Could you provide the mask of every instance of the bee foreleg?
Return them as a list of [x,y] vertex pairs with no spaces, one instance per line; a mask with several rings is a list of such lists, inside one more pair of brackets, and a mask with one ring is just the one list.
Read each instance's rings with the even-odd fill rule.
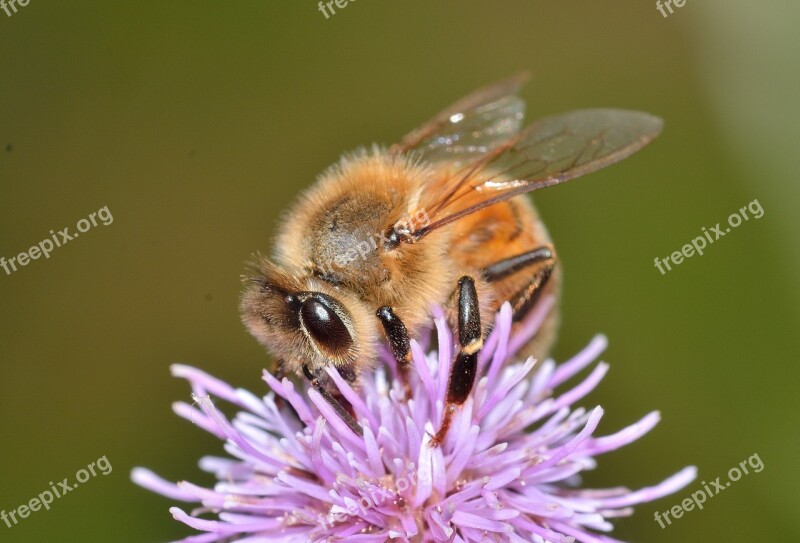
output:
[[380,319],[387,337],[390,349],[397,363],[398,371],[401,380],[408,391],[409,386],[408,375],[409,369],[411,365],[411,350],[409,334],[401,319],[395,314],[392,308],[388,306],[384,306],[377,311],[376,315]]
[[[277,360],[276,364],[275,373],[275,377],[279,382],[282,381],[287,374],[287,366],[284,360]],[[288,405],[296,414],[296,411],[291,406],[291,404],[286,403],[281,396],[277,395],[275,397],[275,403],[279,410],[281,410]]]
[[502,279],[530,266],[541,263],[548,263],[551,268],[556,258],[553,249],[549,246],[542,246],[525,253],[507,258],[487,267],[483,271],[483,275],[487,281],[492,282]]
[[464,276],[459,280],[458,307],[458,338],[460,350],[451,368],[445,405],[444,416],[441,427],[431,443],[432,447],[442,443],[449,429],[453,416],[457,410],[467,399],[473,387],[476,375],[478,356],[483,346],[483,339],[480,318],[480,308],[474,280],[468,276]]
[[342,397],[338,397],[331,394],[323,381],[316,375],[312,373],[308,365],[304,364],[302,369],[305,376],[310,382],[311,386],[331,405],[336,412],[354,433],[360,436],[363,435],[363,430],[350,411],[343,405],[342,401],[347,401]]
[[275,376],[278,381],[282,381],[284,377],[286,377],[288,370],[287,366],[284,360],[278,360],[276,363]]

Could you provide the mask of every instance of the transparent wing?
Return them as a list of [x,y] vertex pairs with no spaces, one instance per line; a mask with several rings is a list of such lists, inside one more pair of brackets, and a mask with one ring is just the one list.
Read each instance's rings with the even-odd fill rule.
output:
[[448,180],[426,190],[421,202],[431,219],[430,225],[414,233],[414,237],[418,239],[433,230],[485,207],[514,196],[563,182],[581,176],[619,161],[642,148],[660,133],[663,124],[661,119],[646,113],[613,109],[592,109],[577,111],[541,119],[517,134],[497,145],[489,152],[451,170]]
[[447,108],[417,129],[406,135],[391,151],[398,153],[413,151],[419,152],[425,160],[431,162],[448,161],[456,165],[462,165],[486,154],[519,132],[523,122],[525,103],[515,95],[527,79],[527,74],[520,74],[506,80],[481,88]]
[[507,96],[496,101],[463,113],[453,114],[437,133],[422,141],[414,150],[420,151],[424,159],[430,162],[448,161],[456,165],[462,165],[488,153],[511,137],[517,134],[522,126],[525,104],[521,99],[515,96]]

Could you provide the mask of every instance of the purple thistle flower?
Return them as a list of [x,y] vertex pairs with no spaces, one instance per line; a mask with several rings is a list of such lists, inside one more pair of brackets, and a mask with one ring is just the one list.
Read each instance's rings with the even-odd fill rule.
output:
[[[611,436],[593,437],[604,410],[572,407],[598,385],[609,367],[601,361],[576,387],[556,395],[552,391],[592,363],[607,345],[600,335],[572,359],[557,366],[551,359],[537,365],[533,359],[511,364],[514,355],[536,331],[553,303],[542,299],[539,309],[512,335],[510,305],[503,305],[481,355],[476,388],[456,415],[446,439],[439,447],[428,446],[441,421],[454,340],[440,311],[436,312],[439,352],[427,353],[418,342],[412,342],[414,369],[411,373],[410,399],[396,377],[396,366],[388,352],[382,356],[386,364],[362,376],[360,391],[353,391],[332,367],[328,371],[364,428],[363,436],[356,435],[315,390],[298,391],[290,380],[279,381],[265,370],[264,379],[273,391],[261,399],[186,365],[173,365],[172,374],[189,380],[199,409],[186,403],[175,403],[175,412],[225,441],[225,449],[232,458],[203,457],[199,466],[219,479],[213,490],[185,482],[172,484],[143,468],[133,469],[132,480],[171,499],[203,505],[190,513],[173,506],[173,517],[204,533],[180,540],[186,543],[234,541],[242,543],[328,541],[366,542],[463,542],[612,543],[618,540],[600,534],[613,530],[609,519],[630,515],[634,505],[654,500],[683,488],[696,477],[696,469],[689,466],[656,486],[634,491],[625,488],[581,489],[579,473],[596,467],[596,456],[631,443],[652,429],[660,418],[656,411]],[[211,395],[242,409],[231,422],[212,404]],[[210,512],[216,519],[200,518]]]

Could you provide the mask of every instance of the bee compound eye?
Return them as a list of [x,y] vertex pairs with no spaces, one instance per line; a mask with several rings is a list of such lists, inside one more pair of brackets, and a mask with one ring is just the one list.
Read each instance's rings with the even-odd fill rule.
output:
[[353,340],[347,328],[330,303],[326,303],[314,296],[304,300],[300,313],[303,324],[306,330],[322,350],[331,355],[340,356],[346,353],[353,344]]

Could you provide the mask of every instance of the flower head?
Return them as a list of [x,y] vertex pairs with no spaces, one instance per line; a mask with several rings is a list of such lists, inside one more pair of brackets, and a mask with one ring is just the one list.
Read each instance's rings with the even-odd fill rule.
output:
[[[412,341],[413,365],[408,392],[398,381],[392,357],[384,353],[385,364],[363,376],[356,392],[331,367],[328,372],[363,427],[363,436],[355,434],[316,390],[297,390],[290,380],[279,381],[266,370],[263,377],[273,391],[261,398],[187,366],[173,365],[172,374],[189,380],[199,409],[186,403],[175,403],[175,412],[223,440],[230,458],[203,457],[199,467],[214,474],[219,481],[212,490],[186,482],[168,483],[143,467],[133,470],[134,482],[176,500],[202,504],[190,513],[173,506],[173,517],[204,533],[181,540],[188,543],[233,541],[264,542],[346,541],[351,542],[554,542],[612,543],[610,518],[631,515],[633,506],[675,492],[695,478],[695,467],[686,468],[656,486],[634,491],[625,488],[589,489],[580,487],[580,473],[596,466],[595,457],[639,439],[659,421],[657,411],[613,435],[596,438],[593,434],[604,412],[599,406],[589,411],[574,407],[602,378],[609,367],[601,361],[576,387],[555,394],[554,390],[591,364],[607,345],[604,337],[595,337],[584,350],[560,366],[549,360],[537,365],[533,359],[511,362],[518,349],[535,333],[549,308],[549,300],[513,335],[510,306],[503,305],[481,356],[476,387],[454,418],[446,440],[436,448],[429,443],[441,423],[454,338],[440,313],[435,320],[439,350],[427,353],[419,343]],[[209,398],[223,399],[241,410],[230,422]]]

